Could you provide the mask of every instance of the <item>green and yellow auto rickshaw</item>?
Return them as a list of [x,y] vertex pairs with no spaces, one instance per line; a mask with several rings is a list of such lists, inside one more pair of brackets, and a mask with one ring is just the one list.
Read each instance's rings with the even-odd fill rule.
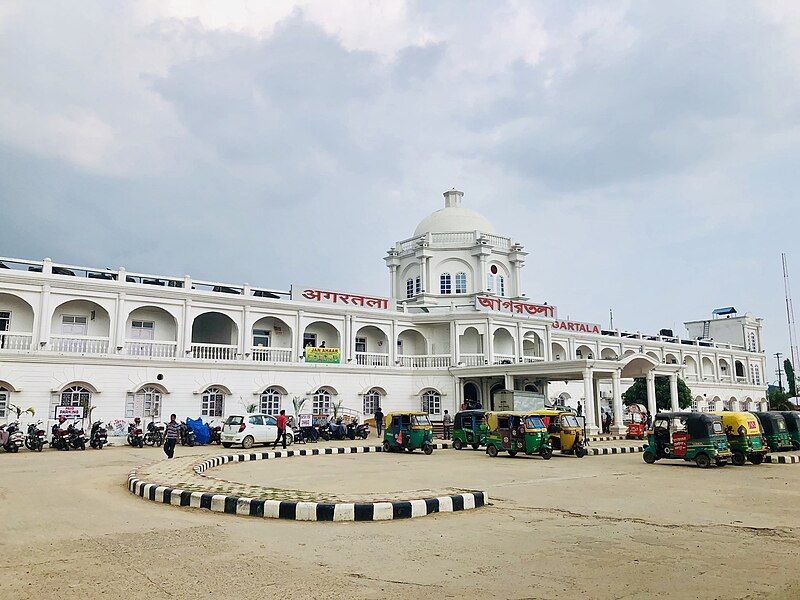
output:
[[705,413],[683,412],[655,414],[652,427],[648,433],[648,443],[643,454],[643,460],[650,465],[660,459],[678,459],[695,462],[698,467],[705,468],[714,463],[718,466],[725,466],[732,456],[721,418],[717,415]]
[[486,441],[487,428],[485,422],[485,411],[481,410],[467,410],[456,413],[453,423],[452,440],[452,445],[454,449],[461,450],[467,446],[471,446],[474,450],[478,450],[481,445],[485,445]]
[[800,412],[796,411],[781,411],[780,413],[784,418],[791,441],[794,450],[800,450]]
[[433,435],[432,426],[427,413],[418,411],[407,411],[405,412],[393,412],[386,414],[384,420],[385,428],[384,432],[383,451],[388,452],[402,452],[406,450],[410,452],[421,448],[426,455],[430,455],[433,451]]
[[540,415],[549,435],[549,443],[553,450],[560,450],[561,454],[574,455],[578,458],[582,458],[589,453],[586,449],[582,426],[575,413],[568,410],[548,409],[534,411],[530,414]]
[[753,414],[746,412],[738,412],[723,411],[711,413],[721,417],[732,455],[732,464],[739,466],[744,465],[747,460],[756,465],[761,464],[769,450],[764,442],[761,429],[757,419]]
[[552,449],[549,443],[547,431],[540,416],[531,413],[521,412],[501,411],[503,412],[487,412],[485,416],[488,431],[486,436],[487,454],[492,457],[496,457],[500,451],[505,451],[512,457],[521,452],[527,455],[539,455],[546,460],[552,458]]
[[771,451],[793,450],[792,442],[788,430],[786,422],[782,414],[776,411],[770,411],[768,412],[753,412],[760,424],[762,432],[768,446]]

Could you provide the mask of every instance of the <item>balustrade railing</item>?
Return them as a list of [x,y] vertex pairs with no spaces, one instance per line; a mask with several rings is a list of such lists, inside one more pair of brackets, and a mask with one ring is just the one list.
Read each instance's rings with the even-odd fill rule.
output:
[[355,352],[355,361],[358,365],[381,366],[389,366],[389,354],[362,352]]
[[494,354],[493,360],[493,364],[497,365],[500,364],[512,364],[516,362],[516,355],[500,354]]
[[546,359],[542,356],[528,355],[524,355],[521,362],[525,363],[529,363],[542,362]]
[[193,358],[209,360],[223,360],[228,361],[237,359],[238,347],[234,345],[212,344],[192,343],[190,356]]
[[131,356],[151,358],[175,358],[177,351],[177,342],[167,341],[135,340],[135,341],[125,341],[125,353]]
[[266,362],[279,362],[281,363],[292,362],[293,356],[293,350],[290,348],[266,347],[254,347],[251,351],[251,358],[253,361]]
[[30,350],[32,341],[32,334],[28,333],[24,333],[7,331],[2,331],[0,334],[0,350]]
[[486,364],[486,356],[482,353],[462,353],[459,358],[460,360],[461,366],[482,366]]
[[68,336],[52,335],[50,338],[50,349],[57,352],[64,352],[88,354],[106,354],[109,350],[109,338],[105,337],[77,336]]
[[451,357],[448,353],[447,355],[402,355],[398,356],[399,365],[404,367],[423,368],[450,367],[451,363]]

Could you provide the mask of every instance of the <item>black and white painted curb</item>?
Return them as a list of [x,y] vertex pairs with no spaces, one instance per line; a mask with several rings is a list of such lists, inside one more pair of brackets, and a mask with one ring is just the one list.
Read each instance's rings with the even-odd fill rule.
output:
[[644,451],[645,445],[633,445],[631,446],[601,447],[592,447],[590,446],[586,448],[589,456],[610,455],[632,453],[640,453]]
[[[488,502],[488,496],[484,490],[432,498],[386,502],[334,503],[283,501],[251,498],[182,490],[139,480],[134,470],[128,478],[128,490],[138,496],[155,502],[177,506],[205,509],[217,512],[247,516],[308,521],[379,521],[419,517],[442,512],[455,512],[480,508]],[[228,463],[281,458],[287,457],[356,454],[382,451],[381,446],[337,447],[313,449],[290,450],[219,456],[213,457],[193,467],[196,473],[201,474],[208,469]],[[435,448],[447,448],[450,444],[435,444]]]
[[619,441],[629,439],[624,435],[591,435],[587,437],[590,442],[601,441]]
[[800,456],[793,454],[782,455],[780,454],[771,454],[766,456],[764,462],[768,463],[777,464],[793,464],[800,463]]

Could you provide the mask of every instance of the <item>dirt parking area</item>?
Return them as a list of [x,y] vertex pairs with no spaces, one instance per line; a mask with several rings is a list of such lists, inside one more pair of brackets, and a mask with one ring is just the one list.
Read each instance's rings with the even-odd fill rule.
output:
[[[795,599],[800,597],[800,465],[766,465],[703,470],[681,463],[644,464],[640,454],[584,458],[488,458],[482,452],[442,450],[431,455],[370,454],[305,457],[225,465],[210,472],[229,480],[330,493],[400,493],[418,489],[486,489],[492,505],[474,511],[379,523],[309,523],[247,518],[160,505],[130,495],[124,482],[131,468],[164,457],[158,449],[109,448],[102,451],[0,454],[0,571],[4,598],[185,598],[278,596],[284,598],[655,598],[750,598]],[[178,448],[178,454],[212,455],[224,449]]]

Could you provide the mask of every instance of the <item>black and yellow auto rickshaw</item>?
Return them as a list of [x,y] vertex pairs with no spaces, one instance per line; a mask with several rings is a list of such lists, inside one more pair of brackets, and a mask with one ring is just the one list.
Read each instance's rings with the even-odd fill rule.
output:
[[748,412],[740,412],[722,411],[712,413],[721,417],[732,454],[732,463],[737,466],[743,466],[748,460],[755,465],[761,464],[769,450],[764,441],[758,421],[754,415]]
[[487,454],[492,457],[496,457],[500,451],[505,451],[512,457],[521,452],[527,455],[539,455],[546,460],[552,458],[552,449],[549,444],[547,431],[539,415],[523,412],[500,411],[502,412],[487,412],[485,417],[488,431],[486,436]]
[[452,440],[453,449],[460,450],[470,445],[475,451],[486,443],[486,437],[487,429],[484,418],[486,413],[482,410],[467,410],[456,413],[453,423]]
[[780,413],[784,418],[791,441],[794,450],[800,450],[800,412],[796,411],[781,411]]
[[793,448],[785,419],[781,413],[776,411],[770,411],[768,412],[753,412],[759,421],[764,438],[771,451],[779,451],[792,450]]
[[678,459],[695,462],[698,467],[705,468],[714,463],[718,466],[725,466],[732,456],[721,418],[714,414],[687,412],[658,413],[654,418],[652,427],[648,434],[648,444],[643,453],[643,460],[650,465],[660,459]]
[[560,450],[561,454],[574,455],[578,458],[582,458],[589,453],[586,449],[583,428],[577,416],[572,411],[555,409],[533,410],[531,414],[540,415],[549,435],[549,443],[553,450]]
[[384,420],[385,428],[384,432],[383,451],[387,452],[404,451],[412,452],[416,449],[422,449],[427,456],[433,452],[433,437],[432,426],[427,413],[418,411],[406,411],[404,412],[393,412],[386,414]]

